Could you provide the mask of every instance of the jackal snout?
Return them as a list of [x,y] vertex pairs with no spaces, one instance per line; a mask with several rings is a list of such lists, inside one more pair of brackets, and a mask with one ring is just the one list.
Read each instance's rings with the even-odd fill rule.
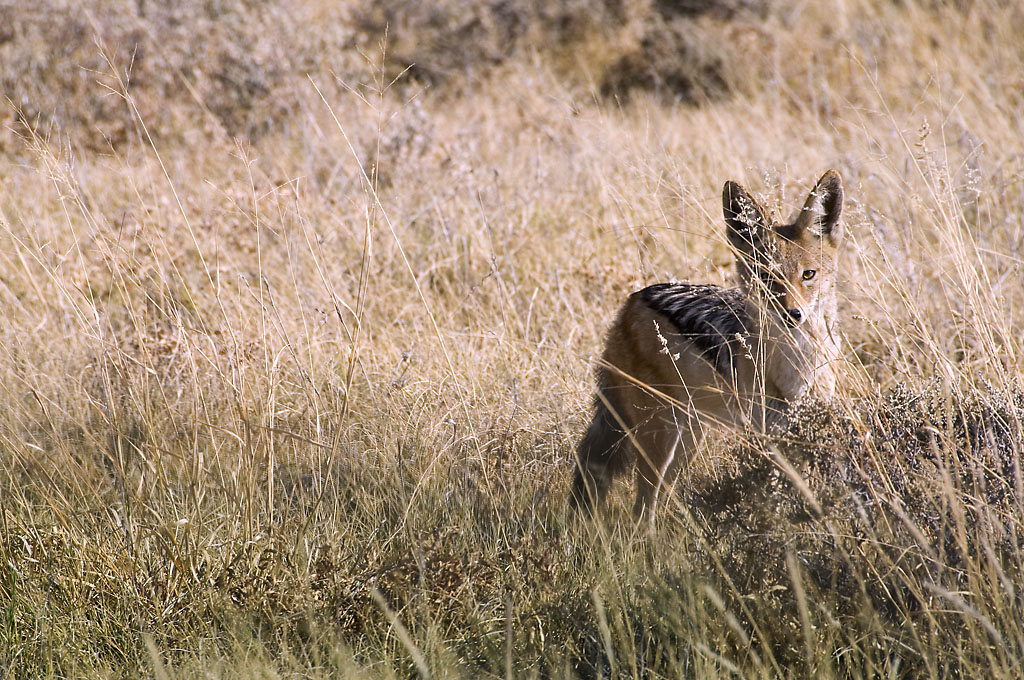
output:
[[780,417],[790,403],[810,392],[830,397],[835,388],[839,352],[835,328],[838,255],[844,232],[839,219],[844,199],[840,174],[830,170],[821,177],[792,224],[777,224],[748,192],[732,181],[723,188],[723,209],[729,242],[736,253],[738,288],[678,283],[655,284],[630,295],[610,330],[598,372],[598,388],[593,419],[578,448],[571,504],[586,507],[601,501],[616,475],[634,468],[637,490],[635,512],[652,515],[661,487],[693,454],[708,430],[720,425],[767,427]]

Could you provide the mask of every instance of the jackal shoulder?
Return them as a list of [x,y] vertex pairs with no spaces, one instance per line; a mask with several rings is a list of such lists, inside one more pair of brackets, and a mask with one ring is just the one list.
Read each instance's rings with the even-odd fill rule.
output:
[[651,310],[660,314],[669,320],[674,328],[667,330],[678,334],[693,344],[704,359],[711,363],[721,375],[731,377],[736,367],[735,359],[739,353],[746,351],[743,346],[751,331],[751,325],[745,302],[745,295],[738,289],[727,289],[711,285],[702,285],[682,283],[661,283],[647,287],[633,294]]

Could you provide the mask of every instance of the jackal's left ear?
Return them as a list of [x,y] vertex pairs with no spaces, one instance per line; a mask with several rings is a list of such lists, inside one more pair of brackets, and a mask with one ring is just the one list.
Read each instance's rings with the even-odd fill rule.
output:
[[829,170],[819,180],[807,199],[795,225],[800,232],[805,229],[818,236],[826,239],[833,245],[838,245],[843,236],[843,228],[840,221],[843,199],[842,178],[836,170]]
[[723,187],[723,209],[729,242],[741,253],[749,256],[759,247],[764,229],[768,229],[771,223],[763,209],[751,195],[737,183],[728,180]]

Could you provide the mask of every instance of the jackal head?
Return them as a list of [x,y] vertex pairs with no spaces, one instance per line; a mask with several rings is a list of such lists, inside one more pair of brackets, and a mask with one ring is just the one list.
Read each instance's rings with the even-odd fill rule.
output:
[[790,224],[776,224],[750,194],[735,182],[726,182],[723,192],[723,205],[729,242],[737,252],[737,269],[741,286],[751,299],[782,327],[795,328],[808,321],[822,323],[834,316],[838,253],[844,230],[839,221],[843,197],[841,176],[832,169],[823,175],[809,195],[794,222]]

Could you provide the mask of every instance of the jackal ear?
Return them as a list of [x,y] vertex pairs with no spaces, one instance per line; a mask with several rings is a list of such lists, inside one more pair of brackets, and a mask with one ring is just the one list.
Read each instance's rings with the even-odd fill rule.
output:
[[723,195],[723,208],[729,241],[740,253],[750,254],[761,240],[762,232],[770,226],[770,222],[763,209],[751,195],[737,183],[729,181],[724,184]]
[[818,236],[826,239],[833,245],[837,245],[843,237],[843,228],[839,220],[842,208],[843,198],[842,180],[838,172],[829,169],[820,179],[808,197],[795,224],[796,228],[801,231],[805,229]]

